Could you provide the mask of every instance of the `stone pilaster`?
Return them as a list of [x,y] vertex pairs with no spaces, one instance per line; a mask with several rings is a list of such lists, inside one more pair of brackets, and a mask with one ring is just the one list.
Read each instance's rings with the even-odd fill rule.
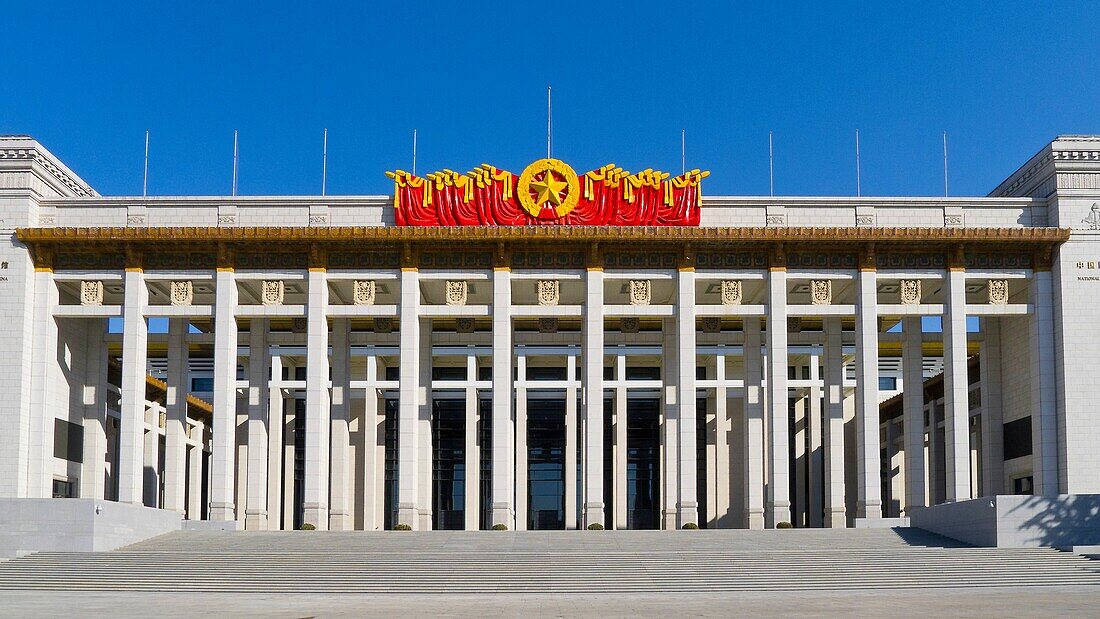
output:
[[219,266],[216,276],[216,304],[214,312],[215,330],[213,416],[210,484],[209,491],[209,520],[234,520],[236,516],[234,499],[235,491],[236,448],[237,363],[238,329],[234,313],[238,303],[238,292],[233,269],[228,266]]
[[1030,299],[1033,311],[1029,321],[1029,346],[1031,353],[1031,372],[1032,452],[1034,491],[1036,495],[1051,497],[1064,491],[1060,485],[1056,370],[1054,326],[1054,303],[1052,273],[1043,262],[1033,273]]
[[418,314],[420,302],[419,273],[415,267],[403,266],[401,274],[400,303],[400,340],[398,450],[398,478],[397,523],[415,527],[417,523],[418,462],[418,423],[420,392],[420,324]]
[[844,469],[844,377],[842,335],[842,320],[838,317],[825,317],[823,323],[825,334],[825,393],[826,397],[823,423],[824,475],[824,526],[831,528],[846,528],[845,488]]
[[126,270],[123,315],[123,350],[120,410],[121,416],[120,425],[118,473],[119,485],[118,501],[139,505],[143,503],[143,488],[145,408],[145,397],[147,370],[147,344],[148,328],[144,314],[148,299],[148,291],[141,268],[137,266],[129,266]]
[[305,459],[304,523],[312,524],[319,530],[328,530],[329,522],[330,443],[331,421],[329,387],[329,330],[327,317],[328,297],[327,273],[322,267],[313,266],[308,270],[307,317]]
[[86,347],[86,382],[83,395],[84,413],[84,435],[83,452],[84,456],[81,469],[80,498],[105,499],[105,467],[107,452],[107,437],[106,433],[107,413],[108,358],[104,338],[108,324],[108,319],[88,319]]
[[769,475],[767,508],[771,526],[791,521],[790,481],[789,468],[789,418],[787,328],[787,273],[785,267],[773,267],[769,271],[768,290],[768,322],[767,326],[769,430]]
[[750,529],[763,529],[765,524],[764,493],[764,461],[765,457],[764,438],[765,416],[761,351],[761,328],[760,319],[754,316],[744,317],[743,325],[744,335],[744,400],[742,456],[744,460],[745,479],[744,483],[745,503],[744,526]]
[[282,493],[284,470],[283,463],[285,411],[285,400],[280,385],[283,373],[283,360],[281,356],[273,355],[269,359],[270,369],[270,381],[268,385],[266,428],[267,426],[267,489],[266,493],[267,505],[267,522],[269,530],[280,530],[282,526]]
[[604,525],[604,474],[603,451],[604,429],[603,391],[604,340],[603,304],[604,296],[604,276],[602,265],[590,264],[586,272],[586,286],[584,310],[583,351],[584,373],[584,413],[585,437],[584,486],[583,490],[584,502],[582,528],[595,524]]
[[169,330],[167,360],[167,380],[166,405],[167,413],[165,433],[164,480],[164,509],[175,511],[183,514],[185,510],[187,406],[189,353],[187,342],[188,319],[183,317],[169,318]]
[[246,429],[247,433],[247,471],[245,517],[245,529],[250,530],[267,530],[269,516],[267,496],[268,491],[269,435],[268,417],[270,413],[268,379],[271,365],[268,342],[269,321],[265,318],[252,318],[249,327],[249,357],[247,397],[248,401]]
[[903,324],[903,335],[904,339],[902,355],[903,375],[903,426],[905,459],[904,464],[905,494],[902,505],[904,515],[911,515],[912,511],[925,505],[926,489],[924,402],[922,335],[922,318],[918,316],[905,317]]
[[953,266],[947,271],[946,300],[946,312],[943,318],[945,435],[946,501],[959,501],[972,498],[970,466],[969,415],[968,389],[966,305],[965,291],[966,275],[961,266]]
[[856,449],[857,489],[856,518],[882,518],[882,506],[880,476],[880,441],[878,389],[878,360],[877,272],[872,266],[866,265],[859,270],[857,285],[858,289],[856,325]]
[[699,524],[697,473],[697,449],[696,354],[695,273],[694,265],[682,265],[678,272],[677,295],[678,299],[677,316],[678,355],[679,457],[679,500],[678,505],[679,527],[689,523]]
[[350,346],[351,324],[349,318],[334,318],[332,330],[331,451],[331,466],[329,529],[337,531],[350,530],[352,526],[352,496],[350,450],[350,361],[351,355]]

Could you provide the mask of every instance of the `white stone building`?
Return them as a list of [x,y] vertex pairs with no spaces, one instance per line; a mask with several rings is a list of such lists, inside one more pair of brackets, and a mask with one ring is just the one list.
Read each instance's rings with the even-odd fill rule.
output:
[[[71,495],[146,505],[257,529],[382,529],[401,524],[417,529],[627,528],[841,526],[910,513],[916,507],[1016,491],[1044,495],[1100,493],[1100,425],[1091,378],[1100,361],[1100,339],[1090,327],[1100,294],[1100,137],[1068,136],[1054,140],[985,198],[704,197],[699,227],[495,226],[440,228],[396,226],[393,196],[102,197],[31,137],[0,137],[0,214],[5,242],[0,257],[0,353],[8,362],[0,380],[0,498]],[[942,368],[942,389],[928,416],[923,389],[905,389],[897,416],[880,416],[880,403],[901,387],[919,385]],[[144,391],[150,372],[167,382],[163,423],[153,417]],[[56,450],[58,422],[83,428],[79,454]],[[209,427],[187,408],[187,392],[212,402]],[[116,408],[106,368],[120,366]],[[976,354],[980,390],[966,376]]]

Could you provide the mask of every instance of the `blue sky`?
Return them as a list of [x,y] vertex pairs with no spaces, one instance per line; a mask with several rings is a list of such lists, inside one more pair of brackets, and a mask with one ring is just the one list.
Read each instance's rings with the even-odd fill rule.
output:
[[582,172],[611,161],[632,170],[649,167],[679,171],[680,129],[687,130],[687,166],[713,170],[703,190],[708,194],[767,194],[767,133],[774,133],[776,194],[854,195],[853,131],[861,129],[863,195],[939,195],[943,189],[941,134],[950,134],[951,195],[983,195],[1059,133],[1100,133],[1100,2],[994,2],[990,3],[720,3],[540,3],[520,8],[509,3],[357,3],[357,8],[324,3],[72,3],[10,2],[4,7],[5,44],[0,52],[0,132],[33,134],[103,194],[140,194],[144,130],[151,130],[150,194],[228,194],[231,181],[232,130],[241,131],[240,194],[318,194],[322,128],[329,128],[329,194],[388,193],[387,169],[410,167],[412,130],[419,129],[418,172],[444,168],[466,170],[485,161],[517,172],[545,152],[545,87],[554,85],[555,154]]

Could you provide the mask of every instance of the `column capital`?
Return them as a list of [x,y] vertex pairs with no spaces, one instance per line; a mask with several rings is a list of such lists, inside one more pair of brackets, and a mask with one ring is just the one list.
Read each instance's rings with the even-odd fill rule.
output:
[[125,271],[132,271],[141,272],[144,268],[144,252],[137,248],[131,245],[127,245],[124,249],[124,265]]
[[950,271],[961,271],[965,270],[965,255],[964,246],[960,244],[952,246],[946,256],[948,269]]
[[773,245],[769,250],[768,255],[769,269],[772,271],[786,271],[787,267],[786,253],[784,243],[780,242]]
[[589,245],[587,249],[586,262],[586,268],[589,270],[593,270],[602,271],[604,267],[603,255],[598,243],[594,242]]
[[511,266],[511,252],[503,242],[498,242],[494,248],[492,263],[494,270],[510,270]]
[[1046,272],[1052,270],[1054,248],[1043,248],[1035,251],[1033,258],[1033,270],[1036,272]]
[[859,271],[877,271],[877,257],[876,248],[874,243],[869,243],[862,247],[859,254]]
[[308,260],[308,271],[319,271],[323,272],[327,270],[327,251],[320,243],[312,243],[309,245]]
[[409,243],[403,244],[401,249],[400,264],[402,271],[418,271],[418,251]]
[[678,267],[679,271],[694,271],[696,266],[696,253],[690,242],[684,245],[683,250],[679,256]]
[[34,246],[31,251],[35,271],[40,272],[52,272],[54,268],[55,251],[52,247],[46,246]]
[[218,271],[233,271],[235,267],[236,250],[227,243],[218,243],[217,250],[216,267]]

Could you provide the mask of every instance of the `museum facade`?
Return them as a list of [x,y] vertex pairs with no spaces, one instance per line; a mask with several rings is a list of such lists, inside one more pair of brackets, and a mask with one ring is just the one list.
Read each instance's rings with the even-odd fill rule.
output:
[[581,174],[559,159],[537,160],[518,175],[486,165],[465,174],[391,172],[392,196],[103,197],[31,137],[0,137],[0,205],[5,239],[0,260],[0,353],[8,360],[0,409],[0,497],[84,497],[157,507],[196,520],[234,521],[246,529],[493,529],[622,529],[840,527],[904,516],[923,506],[999,494],[1100,494],[1100,417],[1095,413],[1094,368],[1100,367],[1100,338],[1091,327],[1100,289],[1100,137],[1068,136],[1055,139],[986,197],[703,197],[704,172],[632,174],[611,165]]

